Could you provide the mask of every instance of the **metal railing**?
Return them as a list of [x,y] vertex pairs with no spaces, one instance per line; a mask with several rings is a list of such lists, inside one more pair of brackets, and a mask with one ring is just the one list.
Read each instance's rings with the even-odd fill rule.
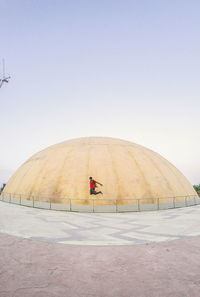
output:
[[25,194],[9,193],[2,192],[0,196],[0,201],[27,206],[31,207],[38,208],[76,212],[132,212],[137,211],[158,210],[190,206],[200,204],[200,197],[197,195],[192,195],[180,196],[168,197],[150,198],[116,199],[95,198],[81,199],[62,198],[56,199],[52,197],[44,196],[29,195]]

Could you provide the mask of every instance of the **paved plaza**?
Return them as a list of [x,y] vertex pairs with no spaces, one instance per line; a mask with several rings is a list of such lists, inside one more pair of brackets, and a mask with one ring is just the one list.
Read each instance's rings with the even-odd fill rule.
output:
[[148,212],[100,214],[88,213],[74,213],[37,209],[0,202],[0,297],[7,297],[200,297],[200,206]]
[[93,213],[79,213],[54,211],[32,208],[1,202],[0,203],[0,232],[24,238],[35,240],[58,243],[78,245],[129,245],[168,241],[193,236],[200,235],[200,205],[184,208],[180,208],[168,210],[146,212],[116,213],[104,213],[99,214]]

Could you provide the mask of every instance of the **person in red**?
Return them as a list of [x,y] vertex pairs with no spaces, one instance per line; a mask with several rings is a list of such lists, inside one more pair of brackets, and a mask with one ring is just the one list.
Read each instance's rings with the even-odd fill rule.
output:
[[89,177],[90,183],[90,195],[94,195],[92,194],[96,195],[99,194],[103,194],[101,191],[97,192],[96,192],[95,188],[97,187],[96,184],[98,184],[102,186],[104,186],[102,184],[96,181],[91,177]]

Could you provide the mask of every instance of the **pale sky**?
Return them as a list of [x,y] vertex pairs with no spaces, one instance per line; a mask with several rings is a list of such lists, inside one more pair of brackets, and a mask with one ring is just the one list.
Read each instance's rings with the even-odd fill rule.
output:
[[140,144],[157,152],[173,164],[194,184],[200,184],[200,143],[199,139],[200,117],[200,1],[170,0],[105,1],[71,0],[0,0],[0,59],[5,57],[7,73],[11,75],[10,83],[3,86],[0,90],[0,101],[1,105],[0,130],[1,143],[0,150],[0,183],[6,182],[12,173],[24,162],[35,153],[53,144],[73,138],[88,136],[104,136],[120,138]]

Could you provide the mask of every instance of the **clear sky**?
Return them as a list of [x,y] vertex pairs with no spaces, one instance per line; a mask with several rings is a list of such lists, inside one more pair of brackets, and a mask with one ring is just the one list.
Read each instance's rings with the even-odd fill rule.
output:
[[193,184],[200,184],[200,142],[199,138],[200,122],[200,0],[195,0],[136,0],[100,0],[70,0],[0,0],[0,58],[5,58],[7,73],[12,76],[11,81],[0,89],[1,114],[0,119],[0,182],[6,182],[9,176],[28,158],[35,153],[53,144],[73,138],[88,136],[108,136],[129,140],[147,147],[157,152],[174,164]]

